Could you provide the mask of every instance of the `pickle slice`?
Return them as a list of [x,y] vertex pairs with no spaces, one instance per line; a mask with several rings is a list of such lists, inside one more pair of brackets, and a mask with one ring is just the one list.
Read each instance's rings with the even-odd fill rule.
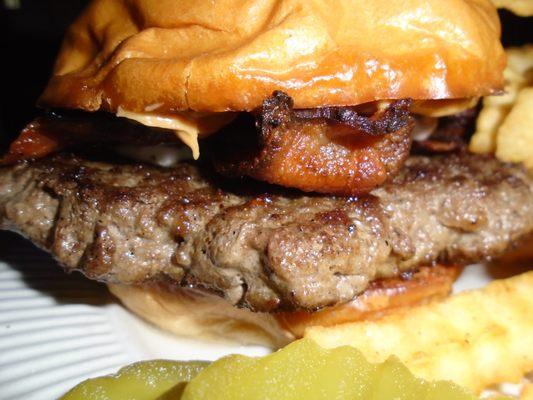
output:
[[345,346],[330,350],[323,349],[310,340],[303,339],[293,343],[281,350],[263,358],[250,358],[242,356],[230,356],[215,362],[201,372],[186,386],[181,400],[226,399],[237,400],[241,399],[312,400],[355,400],[359,399],[372,400],[412,400],[435,400],[439,399],[454,400],[473,400],[474,396],[451,382],[429,382],[416,378],[397,359],[392,358],[381,364],[370,364],[356,348]]
[[180,384],[188,382],[210,363],[200,361],[187,362],[160,360],[154,360],[132,364],[121,369],[113,375],[87,380],[76,386],[61,398],[61,400],[121,400],[125,399],[132,400],[179,399],[183,388]]
[[122,369],[115,375],[85,381],[66,394],[62,400],[113,400],[118,399],[141,400],[242,400],[359,400],[475,400],[475,396],[457,385],[444,381],[430,382],[417,378],[397,359],[393,357],[380,364],[369,363],[360,351],[352,347],[344,346],[329,350],[321,347],[308,338],[293,343],[273,354],[260,358],[252,358],[240,355],[234,355],[223,358],[209,365],[205,362],[153,361],[137,363]]

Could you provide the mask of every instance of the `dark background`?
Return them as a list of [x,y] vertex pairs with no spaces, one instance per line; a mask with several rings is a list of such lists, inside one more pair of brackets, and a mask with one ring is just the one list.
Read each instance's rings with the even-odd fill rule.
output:
[[34,108],[34,103],[44,87],[52,70],[54,60],[59,48],[64,30],[89,1],[86,0],[0,0],[1,5],[0,16],[2,66],[1,79],[0,106],[0,146],[4,147],[18,132],[38,111]]
[[[60,46],[62,34],[68,25],[88,2],[87,0],[1,0],[0,18],[2,62],[0,105],[0,151],[2,151],[18,132],[38,111],[34,106],[35,101],[44,87],[51,71],[55,57]],[[503,42],[506,46],[515,45],[533,41],[533,18],[519,18],[507,12],[501,12],[504,28]]]

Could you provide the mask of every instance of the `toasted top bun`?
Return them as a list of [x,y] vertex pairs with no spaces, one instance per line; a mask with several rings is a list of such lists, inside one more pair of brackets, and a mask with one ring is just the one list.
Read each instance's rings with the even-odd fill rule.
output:
[[283,90],[293,98],[297,108],[356,104],[385,99],[411,98],[423,100],[478,97],[502,90],[505,58],[499,39],[500,27],[496,11],[490,0],[219,0],[94,0],[68,30],[51,79],[40,100],[42,106],[95,110],[169,113],[186,110],[207,112],[248,111],[256,108],[275,90]]

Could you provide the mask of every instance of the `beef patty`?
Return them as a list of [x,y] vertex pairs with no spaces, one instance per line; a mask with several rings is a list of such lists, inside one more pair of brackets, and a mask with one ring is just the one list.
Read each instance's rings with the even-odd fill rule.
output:
[[247,192],[206,178],[201,168],[185,163],[169,170],[140,164],[133,165],[92,162],[73,156],[61,155],[0,169],[0,227],[20,232],[50,252],[68,271],[79,270],[90,278],[108,282],[132,284],[159,281],[210,290],[223,296],[232,304],[262,311],[315,309],[348,301],[364,291],[371,281],[434,263],[465,263],[485,259],[499,254],[533,230],[533,181],[522,169],[482,156],[458,154],[432,157],[412,156],[396,176],[371,194],[360,198],[312,196],[290,193],[262,194],[276,191],[269,187]]

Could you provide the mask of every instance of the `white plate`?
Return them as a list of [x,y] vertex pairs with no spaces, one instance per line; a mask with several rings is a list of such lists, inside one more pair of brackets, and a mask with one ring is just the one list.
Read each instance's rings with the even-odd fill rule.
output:
[[[124,310],[108,293],[104,285],[89,281],[78,274],[66,275],[49,256],[33,247],[30,243],[11,233],[0,232],[0,399],[36,399],[40,400],[55,399],[84,379],[110,373],[125,365],[136,361],[156,358],[213,360],[230,353],[261,355],[268,353],[268,349],[255,346],[230,346],[173,337],[156,329]],[[468,267],[455,285],[456,290],[481,287],[491,280],[494,275],[501,276],[511,275],[517,271],[500,271],[478,265]]]

